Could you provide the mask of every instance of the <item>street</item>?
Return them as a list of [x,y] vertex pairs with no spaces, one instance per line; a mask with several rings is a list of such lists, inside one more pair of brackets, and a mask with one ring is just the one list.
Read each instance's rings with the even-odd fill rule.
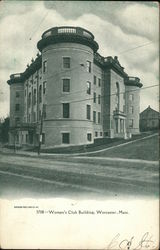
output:
[[62,157],[60,156],[56,158],[42,158],[27,156],[0,154],[0,196],[3,197],[13,198],[32,197],[44,198],[52,197],[95,198],[102,199],[111,197],[117,199],[121,197],[125,197],[129,198],[145,196],[154,197],[158,197],[158,163],[155,162],[135,161],[112,160],[95,157]]

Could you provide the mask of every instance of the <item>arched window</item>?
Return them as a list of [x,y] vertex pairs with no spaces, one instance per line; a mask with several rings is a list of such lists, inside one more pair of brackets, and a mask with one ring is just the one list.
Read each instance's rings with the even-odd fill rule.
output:
[[31,104],[31,91],[28,96],[28,105],[30,108]]
[[33,100],[34,106],[36,103],[36,89],[34,89]]
[[42,101],[42,86],[40,84],[39,89],[39,103],[43,102]]
[[116,82],[116,109],[120,110],[119,109],[120,103],[120,89],[119,84],[120,83]]

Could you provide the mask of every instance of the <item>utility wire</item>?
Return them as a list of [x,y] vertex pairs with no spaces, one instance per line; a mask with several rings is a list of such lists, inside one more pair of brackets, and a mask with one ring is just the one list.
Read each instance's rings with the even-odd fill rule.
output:
[[[86,101],[97,99],[98,99],[98,96],[90,98],[89,98],[78,100],[72,101],[68,101],[68,103],[74,103]],[[117,95],[117,93],[112,93],[114,94],[101,95],[101,99],[107,97]],[[139,91],[139,89],[135,89],[134,90],[130,90],[123,92],[118,93],[121,94],[132,92]],[[160,85],[158,84],[154,85],[153,85],[146,87],[142,88],[141,90],[142,90],[155,87]],[[58,106],[62,104],[60,103],[55,103],[51,104],[44,104],[47,106]]]
[[40,26],[46,18],[48,15],[50,10],[49,10],[42,19],[38,26],[36,27],[35,31],[34,31],[29,39],[30,40],[32,40],[32,38],[36,33],[38,30]]
[[118,55],[131,51],[136,49],[150,45],[150,44],[158,42],[160,40],[155,40],[157,41],[153,41],[140,45],[133,48],[128,49],[121,52],[118,52]]

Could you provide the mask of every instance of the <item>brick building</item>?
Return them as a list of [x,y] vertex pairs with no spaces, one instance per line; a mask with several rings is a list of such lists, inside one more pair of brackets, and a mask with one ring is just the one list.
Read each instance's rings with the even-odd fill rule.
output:
[[96,138],[111,137],[125,137],[129,134],[139,133],[140,89],[142,85],[139,78],[128,76],[124,69],[120,64],[117,57],[103,57],[97,52],[99,47],[92,33],[80,27],[55,27],[44,32],[41,39],[37,45],[40,52],[23,73],[12,74],[7,82],[10,86],[10,144],[17,143],[21,145],[37,145],[40,137],[41,125],[43,125],[42,132],[42,143],[43,147],[51,147],[57,145],[76,145],[93,143]]

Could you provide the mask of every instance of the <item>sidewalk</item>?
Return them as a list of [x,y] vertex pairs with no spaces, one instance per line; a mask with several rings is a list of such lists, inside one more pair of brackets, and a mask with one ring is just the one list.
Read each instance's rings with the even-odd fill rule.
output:
[[134,163],[138,163],[142,164],[140,163],[151,164],[157,166],[159,165],[159,161],[152,161],[137,159],[133,159],[119,158],[103,157],[98,157],[94,156],[94,158],[91,158],[91,156],[75,156],[74,159],[84,159],[88,160],[87,159],[91,161],[91,160],[93,161],[98,160],[102,162],[104,161],[107,162],[105,161],[110,162],[108,161],[113,162],[119,163],[118,162]]

